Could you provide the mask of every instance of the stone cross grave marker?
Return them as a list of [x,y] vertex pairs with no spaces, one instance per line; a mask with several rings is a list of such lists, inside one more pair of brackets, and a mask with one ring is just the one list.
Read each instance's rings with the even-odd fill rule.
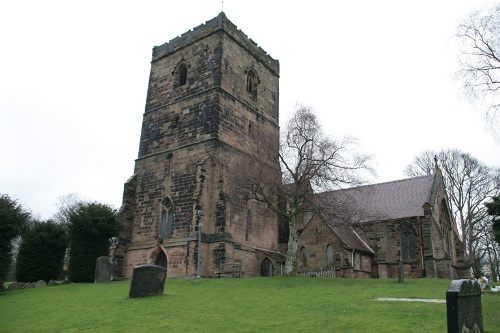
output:
[[155,295],[159,294],[163,294],[164,289],[164,285],[166,277],[166,271],[164,267],[153,265],[139,265],[141,266],[134,266],[131,282],[129,294],[129,298],[134,298]]
[[474,280],[464,279],[459,280],[452,280],[446,293],[447,315],[447,319],[448,333],[460,333],[464,332],[483,333],[482,305],[481,302],[481,288],[478,282]]
[[106,256],[100,256],[102,257],[98,257],[96,261],[95,276],[94,282],[96,283],[105,282],[109,282],[111,279],[112,269],[112,265],[110,261],[110,257]]

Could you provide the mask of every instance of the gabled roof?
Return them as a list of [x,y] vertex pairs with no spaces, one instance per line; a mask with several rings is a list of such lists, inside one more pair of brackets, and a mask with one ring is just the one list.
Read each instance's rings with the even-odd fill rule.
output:
[[[338,217],[345,221],[347,215],[350,222],[365,222],[398,219],[420,216],[424,216],[423,205],[426,203],[430,203],[433,190],[434,178],[434,174],[425,176],[351,188],[317,194],[319,201],[328,204],[330,201],[332,217],[324,216],[328,220]],[[339,206],[344,210],[344,218],[338,216]]]
[[374,250],[369,247],[360,237],[350,226],[344,224],[336,225],[330,222],[326,222],[327,226],[331,229],[348,248],[366,252],[374,254]]

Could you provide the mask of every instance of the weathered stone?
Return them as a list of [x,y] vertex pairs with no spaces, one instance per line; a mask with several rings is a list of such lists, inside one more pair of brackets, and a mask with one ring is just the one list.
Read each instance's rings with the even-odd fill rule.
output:
[[129,294],[129,298],[134,298],[154,295],[163,294],[165,281],[166,277],[166,272],[165,268],[159,266],[153,265],[142,265],[134,267],[132,277]]
[[[279,63],[252,41],[222,14],[176,39],[154,48],[139,150],[132,177],[126,182],[120,214],[125,226],[113,251],[114,277],[131,277],[134,265],[152,263],[167,268],[169,277],[180,277],[187,275],[212,276],[212,268],[229,259],[242,262],[242,275],[256,276],[262,260],[254,248],[277,250],[277,217],[264,211],[264,207],[242,198],[236,189],[236,182],[227,176],[227,170],[239,160],[245,166],[256,160],[267,166],[271,164],[259,148],[259,140],[279,142]],[[265,171],[280,178],[278,160]],[[201,222],[202,227],[200,244],[192,240],[199,235],[197,228]],[[198,249],[202,259],[198,263]]]
[[106,282],[110,282],[111,280],[112,269],[112,265],[110,261],[110,257],[106,256],[102,256],[96,259],[95,276],[94,282],[97,283]]
[[27,283],[23,286],[23,290],[24,289],[34,288],[36,286],[32,283]]
[[48,284],[44,281],[42,280],[38,280],[40,281],[36,282],[35,287],[46,287],[47,285]]
[[57,286],[58,285],[52,278],[50,281],[49,279],[48,286]]
[[24,286],[19,283],[13,283],[11,284],[7,287],[8,292],[9,291],[16,290],[24,288],[22,287]]
[[484,332],[483,327],[481,295],[481,286],[474,280],[463,279],[459,280],[452,280],[446,293],[447,315],[447,319],[448,333],[456,333],[471,332],[480,333]]
[[63,285],[69,284],[69,281],[67,280],[62,280],[60,284]]

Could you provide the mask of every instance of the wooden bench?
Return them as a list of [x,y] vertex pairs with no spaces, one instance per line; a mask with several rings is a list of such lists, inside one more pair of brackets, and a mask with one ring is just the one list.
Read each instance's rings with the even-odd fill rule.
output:
[[214,267],[213,270],[213,278],[217,277],[218,275],[219,279],[221,274],[231,274],[234,279],[237,274],[239,278],[240,276],[241,278],[241,265],[238,261],[234,263],[221,263],[218,267]]

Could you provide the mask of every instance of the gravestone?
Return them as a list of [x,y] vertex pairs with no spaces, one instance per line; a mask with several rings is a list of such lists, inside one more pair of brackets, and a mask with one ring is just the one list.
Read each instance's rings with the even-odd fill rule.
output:
[[448,333],[459,333],[466,332],[483,333],[482,307],[481,300],[481,288],[478,282],[474,280],[464,279],[459,280],[452,280],[446,293],[447,317]]
[[129,298],[134,298],[154,295],[163,294],[164,289],[164,285],[166,277],[166,271],[164,267],[153,265],[139,265],[141,266],[134,266],[131,282],[129,294]]
[[23,287],[23,285],[19,283],[13,283],[11,284],[7,287],[8,292],[9,291],[16,290],[24,288]]
[[47,283],[43,280],[38,280],[40,281],[36,282],[35,287],[39,288],[40,287],[46,287],[47,285]]
[[96,262],[95,273],[95,277],[94,282],[96,283],[105,282],[109,282],[111,279],[112,269],[112,265],[110,261],[110,257],[106,256],[102,256],[97,258]]

